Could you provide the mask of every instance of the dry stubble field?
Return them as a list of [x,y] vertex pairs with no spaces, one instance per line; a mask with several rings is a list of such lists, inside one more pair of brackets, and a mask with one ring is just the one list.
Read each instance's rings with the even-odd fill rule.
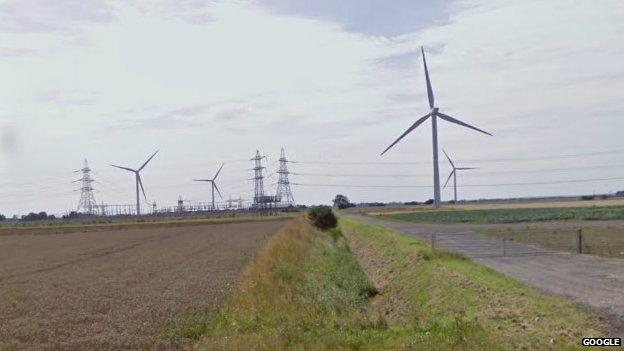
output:
[[270,221],[164,228],[118,230],[77,233],[33,235],[0,235],[0,350],[135,349],[169,349],[181,347],[167,334],[173,323],[187,314],[217,307],[225,296],[225,292],[235,283],[246,259],[255,253],[267,236],[282,226],[285,221]]

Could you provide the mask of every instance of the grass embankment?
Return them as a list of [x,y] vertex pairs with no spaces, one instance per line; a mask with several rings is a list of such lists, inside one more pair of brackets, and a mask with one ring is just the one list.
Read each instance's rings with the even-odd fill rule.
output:
[[209,325],[205,336],[196,348],[202,350],[221,350],[364,349],[368,350],[393,349],[542,349],[546,348],[576,349],[581,336],[597,335],[597,321],[591,316],[576,309],[568,301],[543,294],[467,260],[447,254],[433,257],[425,244],[402,235],[379,227],[341,219],[340,229],[325,233],[315,230],[303,220],[298,220],[277,234],[247,268],[239,289],[230,302]]
[[544,221],[565,220],[607,220],[624,219],[624,207],[619,206],[617,207],[580,207],[574,208],[570,207],[564,208],[526,208],[504,209],[476,210],[450,210],[424,211],[408,213],[399,213],[379,214],[382,216],[393,219],[406,221],[430,223],[468,223],[475,224],[498,223],[510,223]]
[[344,234],[368,275],[381,293],[371,301],[370,307],[385,318],[394,330],[406,332],[417,340],[423,328],[449,328],[442,343],[433,343],[434,348],[443,349],[447,347],[465,349],[550,349],[577,349],[582,336],[599,334],[600,325],[597,318],[576,308],[567,300],[540,292],[494,271],[452,254],[432,256],[427,244],[378,226],[342,219],[341,224]]
[[[526,226],[525,228],[512,227],[492,229],[485,229],[477,230],[476,233],[482,235],[495,238],[504,238],[515,241],[535,244],[553,250],[568,252],[577,252],[578,246],[578,237],[577,230],[572,228],[543,228]],[[582,227],[582,253],[591,254],[607,257],[624,258],[624,228],[620,227]]]
[[373,331],[379,328],[374,322],[366,319],[363,311],[367,300],[375,291],[358,264],[356,258],[335,230],[329,234],[313,229],[304,219],[300,219],[282,230],[272,238],[244,273],[239,292],[234,295],[228,307],[223,310],[211,325],[207,336],[197,348],[202,349],[243,350],[331,349],[355,347],[367,343],[359,337],[366,331]]

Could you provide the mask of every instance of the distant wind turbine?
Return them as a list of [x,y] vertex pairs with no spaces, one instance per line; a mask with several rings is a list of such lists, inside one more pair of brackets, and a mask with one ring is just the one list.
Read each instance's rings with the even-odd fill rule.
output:
[[145,167],[159,151],[158,149],[157,151],[153,153],[141,167],[135,170],[130,168],[114,165],[110,164],[110,166],[129,171],[135,173],[136,191],[136,211],[137,215],[140,215],[140,206],[139,185],[142,192],[146,201],[147,201],[143,185],[141,179],[140,175],[140,171],[145,168]]
[[221,194],[217,186],[215,181],[224,165],[223,162],[221,166],[215,175],[212,179],[194,179],[194,181],[200,181],[209,182],[211,183],[212,199],[212,208],[214,211],[215,207],[215,194],[214,192],[216,188],[218,194],[221,199],[223,199]]
[[454,184],[454,203],[457,203],[457,171],[462,170],[467,170],[476,169],[478,168],[464,167],[456,167],[444,149],[442,150],[452,167],[452,170],[444,185],[444,189],[446,187],[448,183],[451,178],[451,176],[453,176]]
[[431,117],[432,132],[433,154],[434,191],[434,207],[440,207],[440,185],[439,174],[438,155],[437,120],[438,117],[449,122],[457,124],[480,132],[491,136],[492,134],[461,121],[448,115],[439,112],[439,108],[435,107],[434,102],[434,97],[426,62],[424,50],[421,46],[421,49],[426,81],[428,100],[431,111],[412,124],[411,126],[388,147],[381,153],[381,155],[385,154],[392,147],[426,120]]

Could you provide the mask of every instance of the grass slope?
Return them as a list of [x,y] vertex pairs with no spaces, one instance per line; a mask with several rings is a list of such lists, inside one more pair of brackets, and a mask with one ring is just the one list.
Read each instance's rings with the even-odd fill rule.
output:
[[376,330],[375,323],[365,319],[362,312],[368,297],[373,293],[372,286],[360,268],[354,255],[334,231],[334,236],[314,230],[303,218],[285,228],[273,237],[245,272],[239,292],[234,295],[230,304],[213,322],[207,336],[198,349],[247,350],[337,349],[355,347],[366,342],[360,338],[363,330]]
[[624,207],[589,207],[565,208],[526,208],[504,209],[472,210],[450,210],[428,211],[405,213],[381,214],[382,216],[399,220],[416,222],[437,223],[471,223],[475,224],[494,223],[509,223],[543,221],[558,220],[603,220],[624,219]]
[[[402,329],[406,326],[435,326],[449,328],[454,325],[462,325],[464,329],[473,331],[467,335],[449,334],[453,337],[463,337],[453,348],[474,349],[480,343],[486,349],[577,349],[582,336],[599,334],[600,325],[595,317],[579,310],[566,300],[542,293],[494,271],[458,256],[446,253],[433,257],[427,245],[404,235],[381,227],[341,218],[343,232],[365,269],[381,293],[371,302],[377,313],[388,319],[389,324]],[[446,348],[435,345],[438,350]]]
[[469,261],[449,255],[432,257],[425,244],[382,228],[342,219],[339,230],[324,233],[313,229],[303,218],[294,222],[275,235],[246,270],[240,287],[228,306],[219,312],[196,347],[200,350],[398,350],[422,349],[443,350],[535,349],[540,348],[576,349],[581,336],[596,335],[596,321],[564,300],[542,294]]

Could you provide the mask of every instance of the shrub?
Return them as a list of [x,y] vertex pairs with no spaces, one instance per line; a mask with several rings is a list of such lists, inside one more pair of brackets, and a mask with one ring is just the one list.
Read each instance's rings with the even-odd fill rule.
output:
[[311,208],[308,212],[308,216],[314,226],[322,230],[327,230],[336,227],[338,221],[331,208],[327,206],[319,206]]
[[334,208],[335,207],[336,207],[340,209],[344,209],[352,207],[355,207],[355,204],[352,204],[347,197],[347,196],[341,194],[337,194],[333,201]]

